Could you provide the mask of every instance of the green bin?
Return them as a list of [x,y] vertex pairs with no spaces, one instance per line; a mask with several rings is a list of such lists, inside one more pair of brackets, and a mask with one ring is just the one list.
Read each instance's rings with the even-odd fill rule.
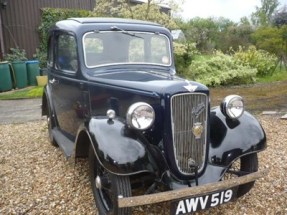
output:
[[12,65],[14,73],[15,80],[16,86],[16,88],[23,88],[27,87],[28,82],[27,75],[26,62],[18,61],[20,62],[16,61],[18,62],[12,62]]
[[28,85],[35,86],[37,85],[37,81],[36,76],[39,76],[40,74],[39,65],[39,61],[35,60],[31,61],[28,61],[26,62],[27,70]]
[[7,62],[0,62],[0,92],[7,91],[11,90],[13,88],[12,86],[12,82],[10,70],[9,63]]

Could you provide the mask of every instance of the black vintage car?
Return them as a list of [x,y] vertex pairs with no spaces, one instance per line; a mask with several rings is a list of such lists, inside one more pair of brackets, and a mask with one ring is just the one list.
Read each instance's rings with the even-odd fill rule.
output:
[[47,116],[49,135],[51,143],[62,148],[66,156],[74,158],[87,157],[89,161],[90,178],[97,208],[100,214],[130,214],[134,206],[171,201],[171,214],[184,214],[216,206],[230,201],[247,193],[252,187],[255,180],[263,175],[264,171],[258,171],[257,153],[266,148],[266,138],[265,133],[258,121],[245,110],[242,98],[236,95],[227,96],[218,107],[211,108],[208,88],[202,84],[187,80],[176,76],[173,52],[172,38],[169,30],[155,23],[134,20],[107,18],[73,18],[57,22],[50,32],[48,44],[48,83],[44,91],[42,105],[42,113]]

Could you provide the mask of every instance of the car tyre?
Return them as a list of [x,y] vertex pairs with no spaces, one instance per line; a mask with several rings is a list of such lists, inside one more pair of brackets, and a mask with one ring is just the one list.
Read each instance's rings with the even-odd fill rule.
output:
[[[255,154],[251,154],[241,157],[240,159],[240,163],[241,165],[240,170],[245,172],[252,173],[258,171],[258,160],[257,153],[253,153]],[[253,181],[246,184],[242,185],[239,186],[237,194],[238,197],[242,196],[249,192],[251,190],[255,183],[255,181]]]
[[[90,179],[93,193],[98,212],[99,214],[104,215],[108,214],[123,215],[129,215],[132,213],[131,208],[118,208],[118,196],[120,195],[124,197],[131,197],[131,189],[130,180],[128,176],[119,176],[111,173],[105,170],[98,162],[93,149],[90,144],[89,151],[89,165]],[[97,177],[101,179],[101,186],[98,185],[96,181]]]
[[[224,180],[229,179],[234,177],[238,177],[251,173],[258,171],[258,160],[257,153],[252,153],[254,154],[249,154],[241,157],[231,164],[226,173],[223,179]],[[239,186],[237,192],[237,197],[240,197],[244,195],[250,191],[254,185],[255,181],[253,181]]]

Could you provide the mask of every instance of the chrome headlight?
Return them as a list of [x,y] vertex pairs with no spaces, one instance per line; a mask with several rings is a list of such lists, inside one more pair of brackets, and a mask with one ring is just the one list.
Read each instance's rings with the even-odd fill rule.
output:
[[127,117],[127,123],[130,128],[132,128],[140,130],[144,130],[149,128],[153,123],[155,118],[155,114],[154,110],[149,104],[142,102],[137,102],[130,106],[127,112],[126,119]]
[[221,110],[224,115],[232,119],[238,119],[243,114],[244,110],[244,105],[242,97],[241,97],[237,95],[230,95],[226,97],[225,97],[221,104]]

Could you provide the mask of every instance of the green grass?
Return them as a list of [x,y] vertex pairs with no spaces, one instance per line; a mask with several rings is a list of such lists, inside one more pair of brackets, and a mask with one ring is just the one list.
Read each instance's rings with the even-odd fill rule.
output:
[[273,74],[274,75],[263,77],[256,77],[256,82],[259,83],[269,83],[279,81],[283,81],[287,80],[287,68],[284,68],[284,65],[281,69],[278,67]]
[[38,87],[30,87],[18,90],[15,90],[3,93],[0,93],[0,100],[4,100],[19,99],[39,98],[41,98],[43,93],[43,87],[42,87],[36,86]]

